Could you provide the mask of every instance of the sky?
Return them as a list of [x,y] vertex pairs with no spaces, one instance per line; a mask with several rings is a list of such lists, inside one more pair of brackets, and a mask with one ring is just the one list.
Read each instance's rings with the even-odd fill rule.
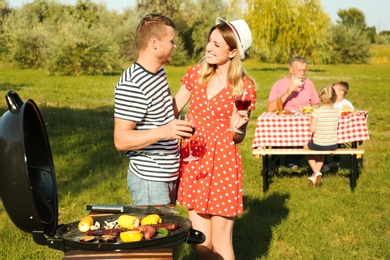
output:
[[[323,6],[325,11],[330,17],[335,24],[339,18],[336,12],[340,9],[346,9],[354,7],[360,10],[364,13],[367,26],[376,26],[377,32],[386,30],[390,32],[390,1],[388,0],[322,0],[321,2]],[[121,12],[124,8],[129,7],[134,7],[135,3],[135,0],[97,0],[93,2],[99,3],[103,3],[109,10],[114,10]],[[33,2],[33,0],[8,0],[9,7],[20,7],[27,3]],[[75,4],[78,0],[57,0],[64,4]]]

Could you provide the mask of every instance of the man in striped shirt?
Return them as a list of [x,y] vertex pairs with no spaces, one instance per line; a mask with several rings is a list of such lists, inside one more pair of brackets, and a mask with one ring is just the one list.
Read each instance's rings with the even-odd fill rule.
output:
[[134,205],[158,205],[175,203],[176,197],[176,183],[180,162],[180,152],[177,139],[190,137],[191,127],[188,122],[175,119],[171,93],[167,82],[165,70],[162,65],[171,61],[171,52],[176,46],[174,42],[176,25],[168,18],[157,14],[151,14],[144,17],[139,24],[136,31],[137,46],[139,50],[138,58],[131,66],[124,71],[115,88],[114,133],[114,141],[117,151],[124,151],[130,160],[127,180]]

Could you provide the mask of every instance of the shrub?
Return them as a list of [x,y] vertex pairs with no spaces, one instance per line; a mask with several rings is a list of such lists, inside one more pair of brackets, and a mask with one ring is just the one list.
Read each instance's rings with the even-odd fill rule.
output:
[[368,59],[370,56],[370,40],[367,36],[367,33],[363,31],[360,27],[356,26],[346,26],[341,24],[334,26],[333,34],[333,47],[334,53],[332,59],[332,63],[344,63],[349,64],[356,63],[360,64],[367,63]]
[[[51,39],[46,49],[45,56],[45,67],[50,74],[75,75],[80,75],[84,74],[91,75],[95,75],[112,72],[116,70],[120,67],[118,63],[119,57],[118,46],[113,43],[110,33],[104,28],[87,29],[82,22],[74,22],[68,25],[71,27]],[[100,37],[104,35],[107,37]]]

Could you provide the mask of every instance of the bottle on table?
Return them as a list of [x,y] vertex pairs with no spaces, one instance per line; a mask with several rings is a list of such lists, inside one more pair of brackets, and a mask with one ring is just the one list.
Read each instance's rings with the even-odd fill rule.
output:
[[280,96],[279,95],[277,100],[276,107],[276,112],[278,115],[282,113],[283,109],[283,103]]

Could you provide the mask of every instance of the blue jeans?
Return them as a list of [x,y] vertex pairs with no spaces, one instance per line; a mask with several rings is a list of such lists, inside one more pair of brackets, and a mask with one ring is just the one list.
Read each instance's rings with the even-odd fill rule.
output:
[[129,170],[128,172],[127,181],[128,187],[130,191],[134,206],[135,205],[159,205],[176,204],[177,190],[177,181],[165,182],[151,181],[142,179],[135,175]]

